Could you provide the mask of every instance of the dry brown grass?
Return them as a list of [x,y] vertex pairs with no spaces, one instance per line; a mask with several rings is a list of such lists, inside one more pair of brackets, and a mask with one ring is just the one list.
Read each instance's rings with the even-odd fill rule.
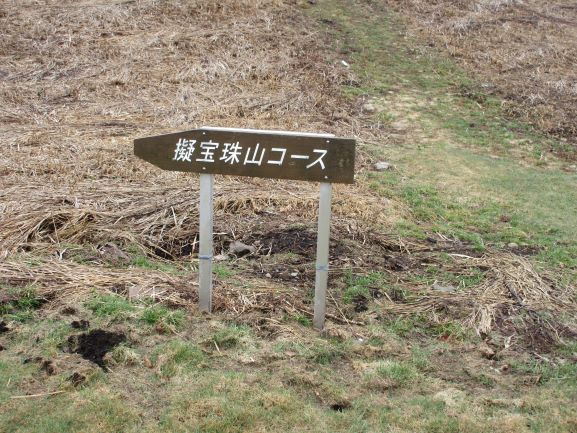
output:
[[[333,132],[337,134],[370,137],[349,114],[349,104],[339,94],[338,84],[351,78],[348,69],[331,62],[321,35],[309,25],[293,2],[272,1],[202,2],[109,1],[100,3],[46,2],[4,3],[0,12],[2,69],[0,83],[3,104],[0,111],[1,160],[0,241],[4,255],[30,242],[77,242],[102,239],[93,231],[118,232],[118,226],[130,226],[130,234],[118,235],[125,239],[151,234],[157,226],[164,230],[193,219],[197,188],[190,176],[160,171],[132,156],[132,139],[146,135],[210,125]],[[233,212],[245,202],[276,201],[276,209],[293,208],[297,198],[303,198],[302,207],[309,212],[317,186],[305,183],[226,179],[218,180],[223,200],[216,205]],[[361,212],[374,199],[358,200]]]
[[577,116],[577,8],[572,1],[560,0],[551,2],[542,0],[480,0],[440,1],[402,0],[388,3],[411,22],[412,30],[428,40],[430,44],[446,51],[483,80],[481,92],[493,91],[504,97],[506,109],[517,117],[530,122],[545,131],[577,143],[577,128],[574,121]]
[[122,179],[126,181],[165,181],[174,185],[175,175],[162,173],[132,158],[131,140],[136,137],[168,131],[189,129],[206,124],[224,126],[278,128],[360,135],[360,129],[347,114],[347,104],[340,96],[336,84],[347,79],[349,73],[344,67],[326,63],[326,51],[319,33],[308,31],[303,17],[285,1],[201,2],[109,1],[96,4],[89,2],[4,3],[0,17],[3,36],[0,45],[0,55],[2,59],[0,124],[3,144],[1,172],[4,181],[19,184],[30,177],[69,183],[84,179]]
[[436,290],[430,290],[419,296],[417,300],[406,303],[383,302],[384,308],[397,314],[414,314],[418,312],[443,313],[439,316],[441,323],[447,312],[450,317],[458,318],[468,327],[475,330],[477,334],[483,337],[490,335],[493,330],[497,329],[509,340],[504,343],[507,347],[519,344],[540,350],[547,351],[565,337],[574,337],[577,333],[577,328],[568,328],[559,321],[559,315],[575,309],[572,287],[557,283],[552,275],[537,273],[527,259],[511,254],[489,253],[477,258],[464,255],[454,255],[453,271],[461,275],[467,275],[467,269],[485,269],[486,275],[482,283],[465,290],[448,293]]

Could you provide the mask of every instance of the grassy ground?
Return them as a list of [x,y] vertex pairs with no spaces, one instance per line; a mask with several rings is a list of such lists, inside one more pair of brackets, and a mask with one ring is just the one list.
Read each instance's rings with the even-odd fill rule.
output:
[[[17,335],[10,338],[10,350],[1,357],[2,431],[60,432],[65,431],[186,431],[213,432],[272,431],[429,431],[450,432],[527,431],[570,432],[576,428],[572,405],[577,395],[574,380],[577,370],[574,364],[545,365],[519,361],[487,360],[477,349],[475,337],[459,329],[430,329],[417,322],[396,321],[371,330],[371,340],[367,343],[345,334],[327,338],[316,337],[307,323],[299,326],[299,317],[285,318],[282,322],[288,333],[271,340],[250,326],[200,317],[192,318],[184,312],[148,303],[131,303],[116,295],[93,295],[71,317],[36,318],[22,322]],[[90,328],[122,329],[129,339],[108,353],[106,370],[61,352],[68,344],[68,335],[76,331],[69,324],[76,315],[90,321]],[[57,395],[42,395],[45,388],[56,388]],[[570,353],[576,349],[574,344],[563,349]],[[76,382],[70,378],[74,374],[81,378]]]
[[[295,224],[281,205],[252,203],[265,227],[251,226],[255,238],[288,245],[260,258],[222,261],[215,267],[217,312],[211,316],[200,315],[191,300],[173,295],[127,300],[125,287],[139,284],[186,293],[196,265],[192,259],[161,260],[137,244],[121,243],[122,251],[93,242],[56,242],[59,263],[31,242],[8,259],[1,281],[2,322],[10,331],[0,333],[0,430],[8,432],[124,431],[211,432],[307,431],[362,432],[576,432],[577,346],[573,335],[577,254],[576,174],[548,151],[562,145],[503,115],[499,101],[483,94],[475,81],[437,51],[405,36],[399,17],[370,3],[326,0],[304,8],[310,26],[324,34],[337,66],[342,59],[350,65],[352,79],[342,80],[340,90],[359,123],[371,131],[362,135],[357,191],[336,191],[330,302],[333,315],[322,336],[312,329],[310,314],[313,242],[308,223]],[[87,353],[92,361],[78,355],[82,334],[103,330],[123,336],[104,353]],[[471,319],[467,301],[487,298],[498,325],[483,334]],[[518,288],[530,309],[509,301],[510,295],[481,290],[498,284]],[[443,294],[437,304],[427,304],[439,286],[455,291],[458,301]],[[355,222],[363,220],[361,201],[369,203],[371,223],[355,229]],[[358,192],[357,215],[340,203]],[[371,169],[372,162],[385,160],[396,166],[380,173]],[[185,218],[176,204],[164,222]],[[536,309],[559,295],[561,307]],[[553,323],[561,339],[545,334]],[[540,274],[514,272],[535,267]],[[136,221],[127,233],[141,231]],[[90,220],[81,220],[85,231],[90,229]],[[267,232],[275,224],[283,232]]]
[[365,97],[376,110],[375,119],[392,128],[397,144],[374,143],[368,147],[375,159],[385,159],[394,164],[398,170],[391,172],[366,174],[366,180],[386,197],[404,202],[412,210],[408,219],[399,222],[402,228],[409,227],[411,234],[423,235],[425,230],[474,241],[481,248],[489,244],[501,248],[509,243],[539,247],[538,260],[555,267],[567,267],[575,278],[577,238],[573,229],[577,223],[575,211],[577,172],[558,169],[567,166],[545,150],[563,145],[519,122],[505,119],[498,100],[479,91],[479,84],[434,49],[420,47],[400,36],[403,30],[391,15],[352,14],[343,5],[336,3],[316,12],[329,21],[340,50],[363,80],[360,85],[344,89],[352,98]]

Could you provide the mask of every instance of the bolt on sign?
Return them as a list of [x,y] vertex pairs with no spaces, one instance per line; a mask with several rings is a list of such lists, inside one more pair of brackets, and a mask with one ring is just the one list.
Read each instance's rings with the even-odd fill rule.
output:
[[326,134],[299,133],[294,132],[204,127],[195,130],[143,138],[134,140],[134,155],[165,170],[200,173],[199,288],[199,305],[201,309],[210,312],[212,301],[212,276],[213,194],[214,174],[309,181],[321,182],[320,190],[314,313],[313,324],[318,329],[323,329],[326,310],[326,290],[328,275],[328,250],[332,183],[354,183],[355,139],[341,138]]

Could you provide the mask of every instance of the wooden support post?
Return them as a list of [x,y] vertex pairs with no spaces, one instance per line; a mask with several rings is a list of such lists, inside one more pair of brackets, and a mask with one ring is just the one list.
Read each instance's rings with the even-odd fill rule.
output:
[[324,328],[326,309],[326,295],[328,278],[329,256],[330,220],[331,210],[332,183],[320,183],[320,193],[318,223],[317,254],[315,288],[313,325],[315,329],[320,330]]
[[201,311],[211,312],[212,304],[212,269],[213,247],[213,195],[214,175],[210,174],[200,174],[200,191],[199,214],[200,222],[199,231],[199,307]]

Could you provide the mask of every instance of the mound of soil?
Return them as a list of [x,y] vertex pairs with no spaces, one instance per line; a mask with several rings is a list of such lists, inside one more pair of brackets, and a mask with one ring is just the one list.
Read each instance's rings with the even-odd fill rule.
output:
[[113,348],[126,340],[126,336],[122,333],[118,332],[113,332],[97,329],[89,332],[77,335],[72,335],[68,338],[68,342],[71,352],[80,354],[83,358],[95,363],[104,369],[104,356]]
[[[294,253],[313,261],[316,256],[317,238],[317,231],[300,228],[289,227],[269,231],[265,233],[253,233],[243,239],[244,243],[255,246],[260,254],[271,254]],[[346,247],[339,242],[331,239],[330,246],[331,256],[339,256],[347,253]]]

